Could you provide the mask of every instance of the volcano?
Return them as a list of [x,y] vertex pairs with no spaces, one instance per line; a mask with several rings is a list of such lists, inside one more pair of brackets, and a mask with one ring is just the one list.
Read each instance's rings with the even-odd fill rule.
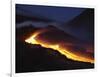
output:
[[[94,61],[93,54],[88,52],[86,52],[86,50],[83,45],[83,43],[79,43],[82,41],[70,35],[65,33],[65,32],[60,30],[55,27],[50,25],[50,26],[43,28],[36,28],[30,25],[31,26],[26,27],[18,28],[16,32],[17,37],[16,42],[16,71],[17,73],[24,72],[29,72],[44,71],[61,70],[76,69],[80,69],[93,68],[94,66]],[[34,38],[33,38],[30,40],[31,37],[34,37],[35,34],[35,41]],[[59,48],[56,46],[59,45]],[[63,50],[65,50],[65,54],[64,52]],[[66,52],[67,51],[69,52]]]
[[28,6],[20,4],[16,4],[16,26],[15,30],[16,34],[15,39],[15,63],[15,71],[16,73],[33,72],[46,71],[65,70],[84,69],[89,69],[94,68],[94,62],[95,64],[94,57],[94,29],[93,31],[94,25],[94,10],[89,8],[79,8],[67,7],[69,8],[63,7],[51,7],[47,6],[28,5]]

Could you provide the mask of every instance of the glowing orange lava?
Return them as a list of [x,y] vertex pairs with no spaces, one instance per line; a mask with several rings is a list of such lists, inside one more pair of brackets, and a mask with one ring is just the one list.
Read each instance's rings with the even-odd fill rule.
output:
[[59,44],[53,45],[44,44],[40,42],[39,42],[35,39],[36,35],[37,37],[39,33],[40,34],[42,32],[37,32],[35,33],[30,37],[25,40],[25,42],[33,44],[38,44],[42,46],[42,47],[49,48],[56,50],[62,54],[63,55],[70,59],[77,61],[85,62],[94,63],[94,59],[88,58],[84,56],[78,55],[74,53],[73,53],[70,51],[66,49],[66,50],[62,48],[61,48]]

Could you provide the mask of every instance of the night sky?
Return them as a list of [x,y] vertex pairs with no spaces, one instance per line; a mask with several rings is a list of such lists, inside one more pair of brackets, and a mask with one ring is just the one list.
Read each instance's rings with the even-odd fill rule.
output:
[[16,4],[16,12],[21,14],[31,16],[35,15],[39,16],[37,15],[48,18],[49,19],[53,20],[57,22],[66,22],[72,19],[76,16],[83,12],[85,9],[86,8],[78,8],[76,9],[72,7],[58,7],[60,8],[56,7],[45,6],[41,6],[37,5],[39,6],[33,5],[25,5],[21,4],[20,6],[20,4]]

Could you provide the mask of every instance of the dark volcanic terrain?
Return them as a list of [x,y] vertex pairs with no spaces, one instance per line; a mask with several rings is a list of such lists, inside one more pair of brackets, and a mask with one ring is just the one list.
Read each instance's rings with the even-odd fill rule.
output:
[[43,71],[48,71],[63,70],[68,70],[79,69],[83,69],[94,68],[94,64],[89,63],[85,62],[82,62],[71,60],[67,58],[63,55],[58,52],[58,51],[48,48],[41,47],[40,45],[26,43],[25,40],[28,37],[36,30],[41,28],[35,28],[31,26],[27,26],[29,27],[24,27],[16,29],[16,61],[15,59],[16,63],[16,73],[32,72]]

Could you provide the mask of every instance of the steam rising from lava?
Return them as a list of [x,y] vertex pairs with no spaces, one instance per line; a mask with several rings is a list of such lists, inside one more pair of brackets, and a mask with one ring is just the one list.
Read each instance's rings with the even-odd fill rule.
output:
[[[56,42],[54,43],[51,42],[52,40],[50,41],[49,42],[50,38],[49,41],[48,39],[47,37],[41,37],[46,34],[44,33],[47,33],[53,30],[51,29],[52,30],[48,29],[50,30],[46,29],[39,29],[41,30],[37,30],[34,34],[33,32],[33,35],[26,39],[25,42],[33,44],[38,44],[42,46],[42,47],[49,48],[56,50],[63,55],[70,59],[77,61],[85,62],[94,63],[94,59],[90,54],[85,52],[81,52],[81,50],[79,51],[74,51],[74,50],[70,48],[68,44],[69,44],[68,41],[64,40],[63,43],[59,41],[59,42],[56,40],[54,40]],[[55,37],[51,36],[53,37],[50,36],[51,39],[52,38],[52,39]],[[64,43],[65,46],[63,46]],[[58,36],[57,38],[59,38]]]

